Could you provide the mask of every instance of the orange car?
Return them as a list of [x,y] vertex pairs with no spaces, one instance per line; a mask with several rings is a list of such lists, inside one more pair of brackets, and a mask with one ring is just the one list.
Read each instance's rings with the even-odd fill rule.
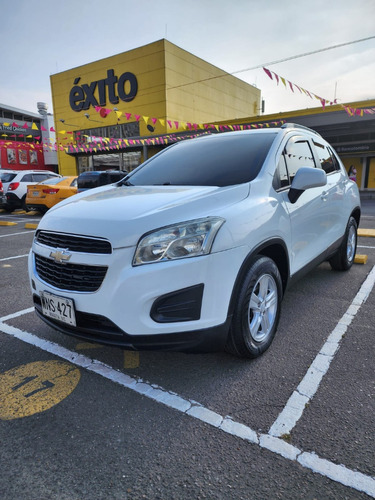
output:
[[27,186],[26,205],[29,210],[34,209],[44,213],[50,208],[61,201],[77,193],[77,176],[71,176],[67,177],[50,178],[37,184]]

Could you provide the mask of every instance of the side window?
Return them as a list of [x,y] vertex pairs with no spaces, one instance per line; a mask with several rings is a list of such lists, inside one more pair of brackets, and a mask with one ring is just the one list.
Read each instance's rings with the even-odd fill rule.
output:
[[21,182],[32,182],[33,180],[32,174],[25,174],[22,178]]
[[34,182],[40,182],[48,178],[49,176],[46,174],[33,174],[33,178]]
[[314,140],[313,142],[315,147],[319,158],[320,166],[324,171],[328,174],[335,171],[339,169],[338,162],[331,153],[331,151],[325,146],[319,143]]
[[289,178],[289,183],[291,183],[299,168],[308,166],[312,167],[316,166],[314,162],[313,155],[308,141],[301,138],[293,138],[288,141],[286,146],[284,154],[288,172]]
[[280,158],[276,172],[274,183],[274,185],[275,189],[282,189],[289,186],[289,180],[287,168],[284,154],[282,154]]
[[312,167],[316,167],[310,145],[308,141],[300,137],[293,137],[288,142],[280,158],[276,171],[273,185],[275,189],[282,189],[289,186],[292,182],[295,175],[299,168],[308,166]]
[[328,147],[328,151],[330,152],[332,158],[335,171],[339,171],[341,170],[339,161],[338,160],[335,154],[330,147]]

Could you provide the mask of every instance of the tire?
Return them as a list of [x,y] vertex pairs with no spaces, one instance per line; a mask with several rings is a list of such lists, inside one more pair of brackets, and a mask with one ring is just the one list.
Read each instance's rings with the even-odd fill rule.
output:
[[329,260],[331,266],[333,270],[341,271],[345,271],[349,270],[352,266],[354,262],[356,252],[357,242],[357,224],[356,220],[352,217],[350,217],[346,230],[344,238],[337,253]]
[[21,200],[21,208],[27,212],[29,211],[29,209],[26,204],[26,195],[24,195]]
[[247,358],[256,358],[266,351],[271,344],[275,335],[279,319],[283,289],[279,271],[274,261],[267,257],[257,256],[252,262],[241,283],[238,294],[235,298],[235,307],[226,347],[227,351],[237,356]]

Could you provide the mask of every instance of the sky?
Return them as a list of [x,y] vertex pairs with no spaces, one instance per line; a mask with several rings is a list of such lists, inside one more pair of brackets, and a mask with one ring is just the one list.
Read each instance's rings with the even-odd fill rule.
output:
[[[39,101],[48,103],[48,112],[53,113],[50,85],[50,75],[133,49],[164,38],[185,50],[260,89],[264,100],[266,114],[318,107],[321,102],[281,83],[277,85],[275,76],[272,81],[263,70],[262,66],[315,95],[341,104],[375,98],[375,0],[135,0],[0,0],[0,8],[2,52],[0,56],[0,103],[35,112]],[[372,37],[372,39],[301,57],[296,56],[363,39]],[[294,59],[274,64],[269,63],[289,58]]]

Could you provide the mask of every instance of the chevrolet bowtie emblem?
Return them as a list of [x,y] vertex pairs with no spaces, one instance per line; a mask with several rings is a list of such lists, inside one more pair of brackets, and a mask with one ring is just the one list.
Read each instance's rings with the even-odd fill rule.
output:
[[69,261],[72,255],[71,253],[64,249],[57,249],[57,250],[50,253],[50,258],[52,258],[55,262],[59,263],[63,263]]

